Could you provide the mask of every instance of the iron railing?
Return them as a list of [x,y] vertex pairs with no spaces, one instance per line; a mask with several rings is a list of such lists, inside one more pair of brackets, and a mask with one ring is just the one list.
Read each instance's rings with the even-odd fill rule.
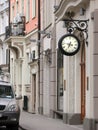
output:
[[11,36],[16,36],[23,35],[21,36],[25,35],[25,17],[22,17],[22,21],[21,22],[11,23],[10,22],[9,26],[6,26],[5,29],[5,39],[9,38]]

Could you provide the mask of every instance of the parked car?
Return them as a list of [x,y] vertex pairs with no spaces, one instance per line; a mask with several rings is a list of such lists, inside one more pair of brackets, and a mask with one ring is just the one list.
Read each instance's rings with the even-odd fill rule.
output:
[[20,109],[18,105],[16,100],[21,99],[21,97],[16,97],[12,86],[10,83],[4,81],[0,81],[0,126],[5,126],[8,128],[6,129],[13,130],[18,130],[19,125]]

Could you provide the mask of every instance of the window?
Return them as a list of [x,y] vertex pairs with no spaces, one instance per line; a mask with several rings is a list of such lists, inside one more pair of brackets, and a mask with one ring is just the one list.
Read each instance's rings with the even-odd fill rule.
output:
[[12,14],[11,13],[12,17],[11,15],[12,18],[12,22],[14,19],[14,15],[15,11],[14,8],[14,4],[12,7],[12,12],[11,10]]
[[24,0],[22,0],[21,3],[21,9],[23,15],[24,13]]
[[7,9],[5,16],[6,14],[5,19],[6,23],[5,21],[5,27],[8,26],[9,14],[9,13]]
[[32,53],[32,59],[35,59],[35,50],[33,50]]
[[16,2],[16,6],[17,12],[18,14],[18,12],[19,8],[18,10],[19,5],[17,0]]
[[4,33],[5,32],[5,28],[3,27],[5,27],[4,23],[5,25],[4,20],[4,14],[1,14],[1,33]]
[[51,16],[52,12],[52,5],[51,7],[52,3],[51,1],[53,0],[45,0],[44,5],[45,6],[44,13],[45,25],[44,24],[45,27],[49,25],[52,21],[51,22],[52,18],[52,14]]
[[10,50],[8,48],[6,51],[6,64],[9,64],[10,60]]
[[0,85],[0,98],[13,98],[14,97],[13,92],[11,88],[11,86],[8,86]]
[[4,0],[0,0],[0,5],[2,6],[4,4]]
[[33,19],[36,15],[36,0],[32,0],[32,17]]
[[30,0],[25,1],[27,2],[26,5],[27,5],[26,12],[26,22],[28,22],[30,17]]

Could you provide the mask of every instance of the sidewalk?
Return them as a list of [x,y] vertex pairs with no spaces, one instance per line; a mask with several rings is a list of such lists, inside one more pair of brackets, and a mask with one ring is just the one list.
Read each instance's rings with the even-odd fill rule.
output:
[[62,120],[49,118],[41,115],[33,114],[28,113],[23,111],[22,113],[21,111],[20,122],[20,128],[24,128],[24,130],[83,130],[82,125],[70,125],[64,124]]

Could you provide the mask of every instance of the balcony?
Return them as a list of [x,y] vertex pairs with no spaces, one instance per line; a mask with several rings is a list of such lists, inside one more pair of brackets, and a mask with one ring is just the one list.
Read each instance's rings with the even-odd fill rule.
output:
[[24,36],[25,34],[25,18],[26,17],[22,16],[21,19],[18,20],[13,23],[10,23],[10,25],[5,27],[5,39],[9,38],[11,36]]

